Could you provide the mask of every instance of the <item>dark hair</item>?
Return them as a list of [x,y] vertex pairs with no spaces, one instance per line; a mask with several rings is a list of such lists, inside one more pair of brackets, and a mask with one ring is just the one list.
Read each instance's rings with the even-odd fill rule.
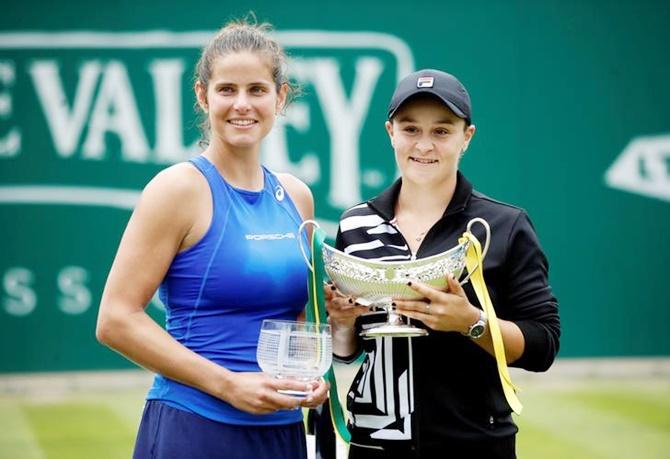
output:
[[[202,50],[201,55],[197,63],[194,80],[207,89],[211,77],[213,64],[217,58],[233,53],[247,51],[261,54],[267,57],[274,83],[278,92],[283,85],[287,85],[288,90],[285,107],[296,97],[299,92],[298,86],[288,80],[286,65],[287,56],[282,47],[273,39],[268,36],[272,29],[272,25],[268,23],[257,23],[255,16],[251,12],[245,19],[232,20],[219,30],[216,34]],[[210,127],[208,118],[196,102],[195,107],[202,117],[200,128],[203,137],[200,143],[204,145],[208,144]]]

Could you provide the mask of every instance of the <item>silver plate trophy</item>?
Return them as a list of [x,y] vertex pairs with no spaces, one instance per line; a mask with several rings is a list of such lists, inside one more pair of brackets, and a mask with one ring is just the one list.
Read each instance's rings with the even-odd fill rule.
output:
[[[277,378],[287,378],[307,382],[319,379],[328,371],[332,362],[332,342],[330,325],[302,322],[266,319],[262,322],[257,350],[257,360],[260,367],[263,371]],[[278,392],[299,397],[306,397],[308,391],[281,390]]]
[[[429,331],[411,325],[393,308],[392,303],[394,298],[413,299],[420,299],[421,295],[406,285],[409,280],[416,280],[441,290],[447,287],[446,275],[451,273],[463,285],[473,273],[469,272],[460,280],[465,270],[465,258],[470,242],[464,242],[442,253],[425,258],[405,261],[373,261],[350,255],[336,249],[324,243],[322,253],[326,273],[343,294],[353,296],[362,306],[381,307],[387,311],[387,320],[384,324],[367,329],[360,333],[365,338],[374,338],[380,336],[407,337],[425,336]],[[486,237],[482,253],[482,259],[486,256],[490,239],[490,227],[483,218],[474,218],[468,222],[466,230],[471,233],[472,224],[479,223],[484,227]],[[300,232],[306,224],[319,225],[314,221],[309,219],[300,226]],[[300,248],[311,270],[309,261],[301,243]]]

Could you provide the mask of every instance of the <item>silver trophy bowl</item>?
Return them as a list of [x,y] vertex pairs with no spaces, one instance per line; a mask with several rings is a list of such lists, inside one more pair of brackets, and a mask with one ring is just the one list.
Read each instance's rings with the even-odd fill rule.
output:
[[[384,324],[364,330],[361,335],[366,338],[374,338],[380,336],[411,337],[428,335],[427,330],[412,325],[406,322],[402,315],[396,312],[392,305],[393,300],[397,298],[408,299],[421,299],[420,295],[406,284],[411,280],[419,281],[440,290],[444,290],[448,287],[446,277],[450,274],[462,284],[466,283],[472,272],[461,279],[465,269],[465,257],[470,242],[465,242],[439,254],[425,258],[405,261],[373,261],[347,254],[327,244],[323,245],[322,255],[326,272],[340,292],[355,298],[358,303],[364,306],[382,308],[387,311],[387,320]],[[487,253],[490,236],[490,229],[488,223],[479,217],[468,221],[467,229],[470,233],[473,223],[479,223],[484,227],[486,234],[483,256]],[[305,221],[303,225],[310,223],[317,225],[312,221]],[[307,261],[306,255],[301,244],[301,249]]]

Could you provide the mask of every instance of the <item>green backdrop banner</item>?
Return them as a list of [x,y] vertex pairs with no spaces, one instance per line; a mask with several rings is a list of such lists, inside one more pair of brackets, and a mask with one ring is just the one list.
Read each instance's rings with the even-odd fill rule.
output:
[[[309,184],[316,198],[316,216],[332,237],[341,210],[382,190],[397,175],[393,155],[383,128],[387,103],[398,78],[418,68],[435,67],[456,74],[471,92],[477,134],[461,166],[480,191],[528,209],[551,263],[551,282],[560,300],[563,323],[562,356],[607,356],[670,355],[670,295],[664,281],[668,276],[670,221],[670,26],[670,7],[666,1],[524,1],[422,2],[414,6],[386,1],[320,3],[303,0],[287,3],[252,1],[243,9],[224,2],[202,2],[186,11],[184,2],[71,2],[57,9],[47,1],[15,2],[0,15],[0,356],[0,372],[117,368],[133,365],[95,342],[94,328],[101,291],[124,226],[144,184],[163,167],[198,154],[198,133],[191,79],[200,48],[220,25],[251,10],[276,26],[275,35],[291,55],[290,73],[306,93],[289,108],[263,146],[264,162],[273,169],[292,172]],[[154,298],[147,310],[162,323],[162,304]]]

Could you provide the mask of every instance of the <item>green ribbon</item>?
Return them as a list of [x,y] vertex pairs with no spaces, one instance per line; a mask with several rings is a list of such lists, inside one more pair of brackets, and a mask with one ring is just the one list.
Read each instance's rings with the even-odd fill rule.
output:
[[[311,266],[311,270],[308,283],[309,295],[309,301],[306,307],[306,320],[318,324],[327,323],[327,317],[323,287],[325,274],[325,270],[322,255],[322,250],[326,236],[325,232],[320,227],[314,227],[311,240],[311,251],[312,255]],[[331,421],[337,434],[344,442],[350,443],[351,435],[346,425],[346,419],[339,398],[334,370],[332,365],[324,376],[325,381],[330,384],[329,397],[329,404]]]

